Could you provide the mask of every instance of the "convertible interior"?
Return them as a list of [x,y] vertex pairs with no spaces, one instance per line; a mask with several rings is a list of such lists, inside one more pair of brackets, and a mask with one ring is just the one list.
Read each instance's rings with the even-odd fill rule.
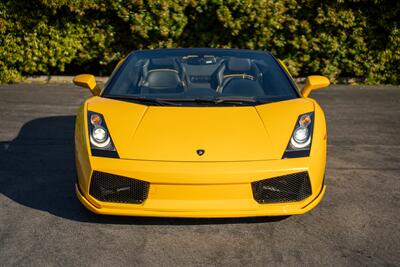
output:
[[200,97],[234,96],[257,97],[265,97],[276,96],[278,92],[281,93],[281,89],[273,85],[277,82],[272,82],[275,78],[273,74],[265,62],[261,60],[239,57],[220,57],[212,55],[185,55],[183,56],[173,57],[143,58],[136,61],[134,66],[128,66],[129,70],[123,72],[126,77],[122,77],[124,82],[120,83],[113,91],[114,94],[125,95],[133,95],[153,97],[177,97],[181,98]]

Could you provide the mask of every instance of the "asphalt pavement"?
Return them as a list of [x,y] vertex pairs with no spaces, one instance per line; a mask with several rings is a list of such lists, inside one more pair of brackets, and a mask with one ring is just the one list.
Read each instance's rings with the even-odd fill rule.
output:
[[73,147],[74,116],[80,103],[90,95],[88,91],[69,84],[21,84],[17,85],[0,85],[0,266],[161,266],[309,266],[372,266],[376,265],[400,266],[400,87],[388,86],[334,86],[311,94],[320,102],[326,113],[328,129],[328,158],[326,174],[327,191],[324,199],[315,209],[305,215],[273,218],[211,219],[187,219],[124,217],[101,216],[90,213],[79,203],[74,194],[75,173]]

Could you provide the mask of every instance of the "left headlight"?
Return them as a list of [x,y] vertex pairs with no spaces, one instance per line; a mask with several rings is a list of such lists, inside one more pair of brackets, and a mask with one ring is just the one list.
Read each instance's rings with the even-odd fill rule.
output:
[[90,142],[91,152],[93,156],[111,157],[116,158],[120,158],[116,150],[111,137],[107,128],[106,123],[102,114],[94,112],[88,111],[88,133]]
[[311,145],[313,127],[314,113],[310,112],[311,113],[306,113],[299,116],[294,129],[288,145],[283,156],[283,158],[305,157],[309,156]]
[[106,129],[100,126],[95,126],[91,133],[90,138],[91,144],[92,144],[97,147],[102,147],[100,148],[108,147],[110,144],[111,140],[108,134]]

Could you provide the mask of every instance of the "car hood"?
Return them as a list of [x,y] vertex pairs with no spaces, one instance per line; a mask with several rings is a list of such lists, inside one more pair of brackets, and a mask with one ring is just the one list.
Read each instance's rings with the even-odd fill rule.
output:
[[[87,103],[88,110],[103,114],[106,123],[120,158],[129,159],[167,161],[247,161],[281,159],[299,115],[308,112],[313,111],[314,107],[311,101],[301,98],[255,106],[224,107],[185,107],[163,106],[146,106],[128,102],[96,97],[92,97]],[[197,150],[203,150],[205,154],[199,155]]]

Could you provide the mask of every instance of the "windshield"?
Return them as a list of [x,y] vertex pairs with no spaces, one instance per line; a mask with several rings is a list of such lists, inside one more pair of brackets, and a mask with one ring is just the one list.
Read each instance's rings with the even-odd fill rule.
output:
[[129,55],[110,80],[102,96],[117,99],[138,102],[148,105],[253,105],[263,103],[292,99],[298,97],[294,86],[276,61],[269,53],[258,51],[223,49],[161,49],[139,51]]

